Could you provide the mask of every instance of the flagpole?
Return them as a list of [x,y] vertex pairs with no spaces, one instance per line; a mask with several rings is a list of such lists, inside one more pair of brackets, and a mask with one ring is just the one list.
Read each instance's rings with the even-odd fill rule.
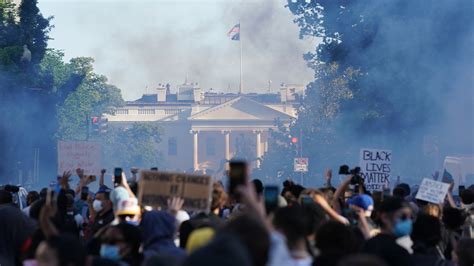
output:
[[242,25],[240,21],[239,22],[239,36],[240,54],[240,83],[239,94],[243,94],[243,79],[242,56]]

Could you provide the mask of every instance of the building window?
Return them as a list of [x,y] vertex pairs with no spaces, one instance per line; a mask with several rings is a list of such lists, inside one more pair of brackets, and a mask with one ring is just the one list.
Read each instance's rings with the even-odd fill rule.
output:
[[127,109],[117,109],[115,112],[116,114],[121,115],[127,115],[129,114],[129,110]]
[[155,110],[153,109],[138,109],[138,114],[147,114],[145,115],[155,114]]
[[174,137],[172,137],[168,139],[168,155],[171,156],[177,156],[177,139]]
[[215,154],[215,138],[208,137],[206,141],[206,155],[209,156],[214,156]]

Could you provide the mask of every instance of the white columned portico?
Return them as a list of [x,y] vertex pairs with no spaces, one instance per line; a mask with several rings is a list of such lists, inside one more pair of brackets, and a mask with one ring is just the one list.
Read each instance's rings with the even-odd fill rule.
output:
[[191,132],[193,135],[193,167],[194,171],[198,171],[199,170],[198,147],[198,131],[196,130],[191,130]]
[[258,130],[253,132],[257,133],[256,134],[256,156],[257,158],[256,163],[256,167],[259,168],[260,168],[260,159],[262,155],[261,148],[261,131]]
[[229,168],[229,162],[231,158],[230,151],[230,131],[228,130],[222,130],[221,133],[224,134],[224,138],[225,154],[224,154],[226,162],[225,165],[225,169],[228,170]]

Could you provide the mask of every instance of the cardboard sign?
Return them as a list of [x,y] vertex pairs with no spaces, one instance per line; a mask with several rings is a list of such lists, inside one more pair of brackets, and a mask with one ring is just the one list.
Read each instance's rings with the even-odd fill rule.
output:
[[162,207],[166,207],[168,199],[174,196],[181,197],[184,201],[183,209],[188,210],[195,210],[202,211],[209,210],[210,206],[210,201],[212,181],[211,176],[196,175],[180,173],[174,173],[154,171],[142,171],[141,173],[139,187],[139,204],[143,206]]
[[441,182],[426,178],[425,177],[422,181],[422,182],[416,195],[416,199],[418,199],[426,201],[437,204],[444,202],[444,200],[448,192],[448,191],[450,184]]
[[383,191],[384,187],[389,185],[390,181],[391,167],[391,150],[373,149],[360,149],[360,160],[361,174],[365,181],[365,186],[367,190],[372,191]]
[[297,157],[299,158],[294,158],[294,171],[297,172],[308,172],[308,158],[302,157]]
[[87,175],[99,175],[101,167],[101,154],[100,143],[96,142],[88,141],[58,141],[58,174],[62,175],[64,171],[71,171],[73,174],[77,168],[84,169],[84,173]]

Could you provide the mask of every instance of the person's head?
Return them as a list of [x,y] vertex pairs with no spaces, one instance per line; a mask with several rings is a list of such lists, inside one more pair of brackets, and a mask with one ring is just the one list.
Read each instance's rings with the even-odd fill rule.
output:
[[113,205],[110,199],[110,190],[101,188],[96,194],[95,197],[93,204],[94,211],[100,214],[100,213],[104,213],[112,209],[112,205]]
[[274,214],[273,223],[275,229],[279,231],[285,235],[289,249],[293,250],[299,241],[304,241],[306,236],[308,235],[308,230],[309,226],[307,225],[308,219],[306,219],[304,209],[298,205],[294,205],[281,208],[277,209]]
[[100,253],[101,257],[113,260],[120,260],[121,258],[125,258],[134,257],[138,256],[141,243],[142,239],[140,229],[136,226],[126,223],[120,223],[120,224],[107,228],[102,237],[101,242],[101,246]]
[[412,215],[411,210],[407,202],[403,198],[393,196],[395,197],[390,197],[384,200],[379,207],[378,221],[381,227],[382,232],[394,235],[398,237],[405,236],[410,234],[412,230]]
[[211,208],[211,212],[213,212],[216,214],[218,214],[220,210],[224,207],[228,199],[228,196],[225,190],[221,184],[222,183],[215,182],[213,185],[212,195]]
[[123,200],[122,200],[117,204],[117,208],[115,210],[115,214],[121,224],[123,222],[132,224],[138,226],[139,220],[139,216],[141,212],[136,198],[128,198]]
[[474,265],[474,239],[464,238],[465,239],[460,239],[457,243],[457,244],[453,253],[453,261],[456,262],[458,266],[470,266]]
[[437,218],[441,218],[441,209],[439,206],[439,205],[432,203],[428,203],[422,207],[422,212]]
[[467,216],[467,214],[462,210],[455,208],[449,207],[445,207],[443,210],[442,220],[444,225],[445,225],[446,229],[454,230],[458,230],[465,223]]
[[46,199],[47,194],[48,192],[48,188],[44,187],[46,188],[43,188],[41,189],[39,194],[41,199]]
[[474,202],[474,191],[473,191],[470,189],[464,189],[460,194],[461,202],[463,205],[464,206],[472,206]]
[[303,203],[302,206],[304,214],[306,221],[307,230],[306,231],[306,236],[311,239],[314,238],[315,235],[317,231],[321,225],[328,221],[328,219],[326,213],[323,208],[319,205],[313,202],[311,203]]
[[226,233],[230,233],[238,237],[242,243],[247,249],[255,266],[261,266],[266,265],[267,260],[270,246],[270,238],[269,233],[266,228],[261,221],[257,218],[251,215],[242,215],[237,217],[229,222],[222,228],[222,232]]
[[395,187],[393,191],[393,196],[406,197],[410,195],[411,193],[411,189],[409,185],[405,183],[401,183]]
[[34,202],[40,199],[40,196],[38,192],[36,191],[30,191],[27,195],[26,202],[27,200],[27,206],[29,206]]
[[357,247],[357,240],[355,235],[351,228],[341,223],[334,221],[329,221],[320,227],[316,234],[316,247],[320,250],[321,254],[332,254],[347,255],[356,251]]
[[8,191],[3,189],[1,190],[0,191],[0,204],[8,204],[13,202],[13,198],[11,193]]
[[439,219],[435,217],[428,214],[419,214],[413,225],[413,230],[411,234],[411,237],[414,242],[423,244],[426,247],[434,247],[438,244],[441,239],[441,224]]
[[349,199],[347,202],[350,207],[354,206],[363,210],[365,214],[366,217],[370,217],[374,208],[374,202],[371,196],[370,196],[366,194],[358,194]]
[[35,258],[39,266],[60,266],[64,265],[73,266],[81,266],[85,265],[86,259],[86,253],[85,249],[80,240],[76,237],[71,235],[63,234],[64,235],[54,236],[40,243],[36,251]]
[[374,255],[364,254],[354,254],[356,255],[351,255],[346,258],[342,259],[337,265],[338,266],[388,266],[385,262],[378,257]]
[[319,189],[323,194],[323,195],[328,202],[331,202],[333,199],[334,194],[336,189],[333,187],[323,187]]

